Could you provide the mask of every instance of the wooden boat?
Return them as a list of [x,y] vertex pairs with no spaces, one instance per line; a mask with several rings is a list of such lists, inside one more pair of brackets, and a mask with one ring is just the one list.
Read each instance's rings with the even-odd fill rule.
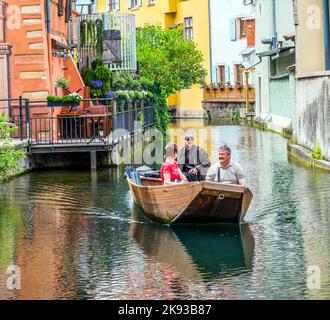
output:
[[212,182],[198,182],[182,183],[170,185],[163,185],[160,179],[148,178],[141,178],[142,185],[138,185],[128,178],[128,184],[135,203],[145,216],[152,220],[165,224],[184,223],[218,223],[222,222],[233,223],[241,223],[243,220],[253,197],[252,192],[247,188],[237,185],[224,184]]

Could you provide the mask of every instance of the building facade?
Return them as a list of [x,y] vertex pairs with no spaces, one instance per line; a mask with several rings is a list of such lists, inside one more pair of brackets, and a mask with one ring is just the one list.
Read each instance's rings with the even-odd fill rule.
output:
[[[245,5],[245,1],[229,0],[210,0],[210,18],[211,40],[211,54],[212,68],[211,83],[217,83],[234,85],[237,83],[245,83],[244,77],[242,72],[243,60],[241,53],[244,51],[250,54],[254,53],[255,39],[255,7],[252,1]],[[254,76],[250,76],[250,85],[254,85]]]
[[[8,99],[10,94],[9,89],[9,57],[11,53],[11,45],[7,42],[5,29],[6,23],[6,16],[7,4],[4,0],[0,0],[0,99]],[[0,100],[0,108],[7,106],[7,103],[3,101],[2,103]]]
[[[209,9],[208,1],[192,0],[185,0],[183,1],[175,0],[98,0],[96,2],[98,12],[103,12],[116,11],[134,13],[136,16],[136,27],[142,27],[145,23],[154,24],[159,24],[165,28],[178,26],[182,26],[186,37],[192,39],[196,42],[198,48],[202,53],[204,57],[204,67],[208,73],[205,82],[210,83],[210,62]],[[169,98],[168,104],[176,108],[176,114],[180,117],[202,117],[203,113],[202,103],[203,95],[203,91],[198,83],[190,88],[182,91]]]
[[9,63],[10,74],[9,81],[9,89],[11,98],[17,98],[21,95],[23,98],[36,99],[45,98],[50,94],[55,93],[55,86],[56,78],[60,76],[70,76],[71,80],[69,84],[70,89],[74,91],[85,86],[84,85],[70,53],[70,46],[73,42],[70,38],[71,25],[77,15],[72,9],[72,4],[71,0],[49,0],[45,1],[39,0],[22,0],[18,3],[14,0],[7,0],[8,6],[6,13],[6,34],[7,40],[12,47]]
[[297,128],[296,137],[297,143],[309,149],[313,149],[316,144],[320,146],[323,154],[329,161],[330,159],[330,72],[330,49],[329,0],[301,0],[294,1],[297,44],[297,57],[296,62],[297,66],[296,99],[296,106]]
[[281,133],[286,130],[290,133],[295,130],[296,126],[295,107],[295,27],[293,17],[293,4],[292,0],[256,0],[256,52],[260,59],[260,63],[256,67],[256,113],[258,118],[262,121],[267,123],[268,128]]

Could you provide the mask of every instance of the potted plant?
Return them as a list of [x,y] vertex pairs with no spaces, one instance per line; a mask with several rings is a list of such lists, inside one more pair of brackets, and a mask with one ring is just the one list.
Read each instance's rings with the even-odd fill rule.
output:
[[118,92],[117,90],[117,96],[118,104],[120,104],[122,109],[121,111],[125,110],[124,109],[124,108],[126,101],[128,101],[130,97],[129,98],[128,92],[123,90],[119,90]]
[[104,136],[104,128],[103,124],[99,124],[99,137],[103,138]]
[[59,95],[64,96],[64,92],[68,87],[68,85],[71,80],[70,76],[67,78],[66,78],[62,76],[58,76],[56,79],[55,84],[55,92],[57,96],[58,94],[57,90],[58,88],[62,89],[62,94]]
[[232,89],[232,86],[230,81],[227,81],[227,87],[230,89]]
[[55,96],[51,95],[47,97],[48,106],[51,107],[62,106],[66,106],[77,107],[82,99],[82,98],[79,94],[75,93],[71,93],[71,94],[62,98],[63,97]]
[[219,88],[223,90],[224,88],[225,90],[225,84],[223,82],[219,82],[221,83],[218,83]]
[[235,87],[239,89],[243,88],[243,86],[242,82],[237,81],[235,84],[237,86]]

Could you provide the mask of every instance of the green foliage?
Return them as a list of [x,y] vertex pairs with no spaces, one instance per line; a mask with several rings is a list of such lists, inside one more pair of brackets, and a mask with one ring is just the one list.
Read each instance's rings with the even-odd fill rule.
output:
[[50,96],[47,97],[47,101],[50,102],[62,102],[63,100],[63,98],[62,97],[50,95]]
[[56,87],[63,88],[68,88],[68,85],[71,80],[70,76],[67,78],[66,78],[62,76],[58,76],[55,83]]
[[128,91],[120,90],[118,90],[117,93],[118,99],[121,100],[126,100],[130,99],[130,97],[128,93]]
[[[112,78],[111,70],[103,63],[102,59],[98,58],[92,62],[92,67],[91,69],[86,67],[82,69],[82,70],[81,74],[85,84],[86,85],[91,87],[91,97],[104,98],[105,98],[108,91],[110,91],[111,85],[111,76]],[[97,80],[101,80],[103,84],[101,88],[97,88],[93,87],[92,83]]]
[[70,102],[79,103],[82,99],[82,98],[79,94],[75,93],[73,93],[64,97],[63,98],[63,102],[66,103]]
[[166,100],[169,96],[178,92],[184,89],[190,88],[194,83],[201,83],[205,81],[206,71],[203,67],[203,56],[193,41],[184,39],[182,32],[176,29],[164,29],[159,25],[147,25],[137,30],[137,58],[139,65],[139,74],[150,86],[149,90],[153,93],[153,99],[155,122],[155,126],[162,132],[164,137],[168,126],[170,122],[169,112]]
[[231,120],[234,122],[238,122],[240,118],[240,114],[239,109],[235,108],[231,110]]
[[144,116],[143,112],[140,111],[138,114],[138,118],[140,122],[141,127],[145,126],[144,125]]
[[47,97],[47,101],[49,102],[58,103],[68,103],[72,102],[77,103],[81,101],[82,99],[82,98],[79,94],[75,93],[73,93],[71,94],[66,96],[62,98],[62,97],[57,96],[53,96],[51,95]]
[[182,32],[176,29],[162,29],[160,25],[153,26],[151,25],[145,25],[144,27],[137,30],[137,59],[139,63],[139,73],[143,78],[159,83],[161,95],[167,97],[184,89],[190,88],[192,84],[204,81],[206,75],[206,71],[203,67],[203,56],[193,41],[184,39]]
[[115,91],[120,90],[139,90],[139,86],[138,80],[135,80],[132,73],[128,72],[114,72],[113,75],[113,88]]
[[104,40],[104,36],[103,31],[104,27],[102,19],[98,19],[95,21],[96,33],[96,50],[98,58],[103,56],[104,48],[104,44],[103,46]]
[[80,26],[80,43],[82,47],[88,45],[95,45],[96,49],[97,57],[101,58],[103,56],[104,48],[103,44],[104,40],[104,36],[103,32],[104,26],[102,19],[96,19],[95,21],[91,20],[87,21],[85,20],[81,21]]
[[82,22],[81,20],[80,27],[80,42],[81,46],[85,46],[87,42],[87,22],[88,21],[84,20]]
[[316,142],[313,146],[313,147],[311,155],[313,159],[322,160],[324,160],[324,157],[322,153],[321,146]]
[[92,81],[95,79],[96,79],[96,77],[94,69],[91,69],[87,67],[84,67],[81,72],[82,77],[86,86],[91,86]]
[[91,65],[93,70],[96,70],[97,67],[102,66],[104,65],[103,60],[100,58],[96,58],[92,63]]
[[18,171],[19,158],[20,159],[25,157],[24,151],[22,149],[18,149],[13,146],[11,137],[15,132],[17,128],[8,126],[9,118],[0,113],[0,181],[5,180]]

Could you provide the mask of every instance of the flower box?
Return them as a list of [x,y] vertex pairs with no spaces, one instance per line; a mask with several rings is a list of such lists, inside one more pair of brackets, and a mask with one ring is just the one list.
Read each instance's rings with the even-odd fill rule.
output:
[[79,106],[80,102],[52,102],[48,101],[47,104],[48,107],[77,107]]

